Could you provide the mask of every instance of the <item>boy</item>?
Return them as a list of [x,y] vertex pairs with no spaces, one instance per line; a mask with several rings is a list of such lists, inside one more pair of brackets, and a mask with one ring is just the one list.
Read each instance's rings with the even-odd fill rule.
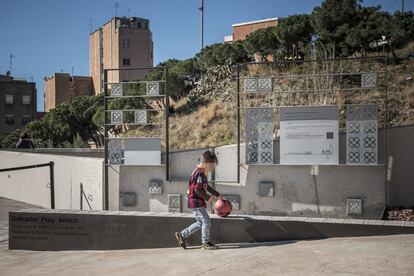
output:
[[[178,243],[183,249],[186,249],[185,239],[201,228],[202,232],[202,244],[201,248],[211,250],[219,248],[210,241],[210,229],[211,225],[210,218],[206,210],[206,203],[212,203],[215,198],[221,196],[218,192],[208,185],[207,174],[214,170],[215,166],[218,162],[216,155],[209,151],[207,151],[202,154],[201,161],[192,173],[189,181],[188,199],[188,208],[191,208],[195,217],[196,222],[180,232],[175,233]],[[207,195],[208,192],[213,195]]]

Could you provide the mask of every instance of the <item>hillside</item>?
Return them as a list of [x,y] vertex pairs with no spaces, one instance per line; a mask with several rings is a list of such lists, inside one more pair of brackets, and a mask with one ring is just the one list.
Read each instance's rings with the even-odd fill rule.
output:
[[[235,99],[236,81],[231,77],[235,75],[235,69],[227,65],[211,67],[194,90],[192,90],[188,96],[183,98],[174,105],[174,112],[170,118],[170,145],[172,149],[183,149],[231,144],[235,142],[237,128],[236,123],[236,103]],[[389,127],[408,125],[414,125],[414,58],[410,58],[397,65],[388,65],[388,103]],[[384,95],[379,91],[372,92],[358,92],[347,94],[340,92],[329,93],[324,95],[316,96],[309,93],[297,93],[287,96],[277,96],[274,100],[274,106],[287,105],[313,105],[338,104],[342,112],[344,103],[380,103],[380,126],[384,127]],[[252,76],[274,74],[276,69],[270,69],[274,72],[270,72],[264,67],[254,66],[242,71],[242,75],[248,75]],[[307,71],[302,65],[296,68],[283,68],[284,73],[292,74]],[[359,70],[355,64],[342,64],[344,70]],[[301,88],[303,83],[298,81],[288,84],[295,89]],[[368,65],[377,69],[386,68],[376,62]],[[128,136],[148,134],[136,131],[129,131]],[[258,98],[253,104],[263,104],[266,100]],[[317,85],[323,87],[328,84],[320,81]],[[352,86],[353,79],[347,80]],[[345,122],[341,119],[341,128]],[[283,81],[277,84],[284,86]],[[343,111],[341,116],[343,120]]]

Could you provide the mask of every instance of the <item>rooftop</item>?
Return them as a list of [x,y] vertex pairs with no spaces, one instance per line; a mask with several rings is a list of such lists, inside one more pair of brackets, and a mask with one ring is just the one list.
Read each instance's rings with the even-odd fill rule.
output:
[[243,22],[234,24],[232,24],[232,27],[242,26],[245,25],[249,25],[254,24],[268,22],[273,21],[277,21],[280,19],[277,17],[273,17],[275,18],[270,18],[258,20],[252,21]]

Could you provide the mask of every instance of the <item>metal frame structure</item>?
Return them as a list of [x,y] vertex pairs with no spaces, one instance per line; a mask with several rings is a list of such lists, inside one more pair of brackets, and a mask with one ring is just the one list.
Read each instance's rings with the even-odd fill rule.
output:
[[[237,116],[237,182],[240,182],[240,166],[246,164],[241,164],[240,149],[242,134],[241,128],[242,124],[241,120],[242,116],[241,112],[247,108],[242,100],[246,100],[247,97],[261,95],[269,95],[274,98],[277,95],[282,96],[291,95],[294,93],[317,93],[340,92],[347,93],[359,91],[370,91],[375,90],[383,93],[384,108],[383,125],[385,134],[384,143],[385,165],[388,169],[388,135],[387,131],[389,122],[388,115],[388,58],[385,56],[371,56],[373,57],[357,58],[320,59],[308,60],[297,60],[266,62],[252,62],[240,63],[236,65],[236,76],[237,86],[236,94]],[[338,62],[360,62],[369,61],[371,60],[376,61],[383,65],[384,70],[378,71],[340,72],[329,72],[325,74],[291,74],[293,75],[284,74],[263,76],[263,78],[272,78],[272,86],[270,91],[263,91],[247,92],[241,89],[241,80],[248,78],[257,78],[257,76],[247,77],[242,77],[243,69],[246,67],[263,65],[271,68],[279,66],[286,67],[298,65],[309,64],[333,63]],[[287,78],[291,79],[305,77],[325,77],[329,78],[346,76],[361,75],[368,73],[374,73],[382,76],[383,80],[382,86],[370,87],[353,87],[343,88],[339,87],[327,89],[310,89],[292,90],[290,86],[288,90],[282,90],[276,91],[273,82],[274,79]],[[387,175],[385,175],[385,185],[386,203],[388,206],[388,186]],[[275,112],[280,106],[272,105]]]
[[[109,156],[108,151],[109,132],[110,126],[121,125],[165,125],[165,166],[166,180],[170,181],[169,154],[169,110],[170,106],[169,102],[168,85],[168,66],[161,66],[159,67],[133,67],[127,68],[105,69],[103,78],[104,84],[104,138],[105,151],[104,164],[104,203],[103,210],[109,210],[109,184],[108,167],[114,164],[109,164],[108,159]],[[115,110],[108,109],[110,100],[121,98],[162,98],[165,104],[165,108],[160,110],[156,109],[146,109],[146,111],[155,111],[160,112],[164,111],[164,115],[165,119],[164,123],[136,123],[138,122],[131,123],[113,124],[108,118],[108,113]],[[165,93],[162,95],[128,95],[112,96],[108,94],[108,85],[117,84],[122,86],[125,84],[142,84],[155,83],[153,82],[161,83],[165,83]],[[136,81],[120,82],[116,83],[112,82],[108,82],[108,72],[117,71],[148,71],[155,70],[164,69],[164,79],[155,81]],[[129,111],[136,111],[129,109],[121,109],[120,112]]]

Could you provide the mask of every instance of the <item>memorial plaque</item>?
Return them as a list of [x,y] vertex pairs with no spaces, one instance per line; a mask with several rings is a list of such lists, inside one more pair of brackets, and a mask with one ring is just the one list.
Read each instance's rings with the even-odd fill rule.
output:
[[280,107],[280,163],[291,165],[326,165],[330,164],[334,165],[339,164],[339,142],[338,135],[339,131],[338,118],[339,111],[337,106],[317,106],[313,107]]

